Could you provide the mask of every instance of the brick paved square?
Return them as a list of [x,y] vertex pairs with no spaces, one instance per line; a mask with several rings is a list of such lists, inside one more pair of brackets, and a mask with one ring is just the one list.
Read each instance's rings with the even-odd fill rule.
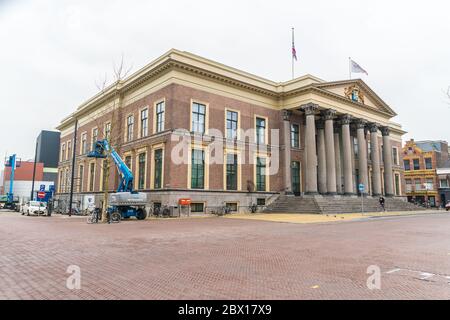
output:
[[[0,299],[450,299],[450,215],[444,214],[381,218],[336,223],[296,224],[264,221],[219,218],[125,221],[118,224],[104,225],[87,225],[84,218],[55,216],[49,217],[28,217],[2,211],[0,217]],[[381,269],[381,290],[369,290],[366,284],[368,278],[367,269],[372,264]],[[71,265],[79,266],[81,274],[81,289],[69,290],[65,284],[70,274],[65,271]]]

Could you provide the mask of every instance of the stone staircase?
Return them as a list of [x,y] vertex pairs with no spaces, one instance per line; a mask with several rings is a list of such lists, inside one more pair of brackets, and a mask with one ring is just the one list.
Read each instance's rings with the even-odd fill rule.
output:
[[[318,214],[327,213],[358,213],[362,212],[361,197],[331,196],[304,196],[300,197],[280,195],[278,199],[271,203],[263,212],[266,213],[314,213]],[[426,209],[407,202],[399,198],[385,198],[386,211],[411,211],[424,210]],[[379,212],[381,209],[378,201],[378,197],[364,197],[363,210],[365,212]]]

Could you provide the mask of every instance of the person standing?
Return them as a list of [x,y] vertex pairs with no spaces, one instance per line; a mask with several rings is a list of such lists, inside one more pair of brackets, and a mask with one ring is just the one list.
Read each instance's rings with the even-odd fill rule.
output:
[[381,207],[383,211],[386,211],[385,206],[385,198],[382,196],[380,196],[379,201]]

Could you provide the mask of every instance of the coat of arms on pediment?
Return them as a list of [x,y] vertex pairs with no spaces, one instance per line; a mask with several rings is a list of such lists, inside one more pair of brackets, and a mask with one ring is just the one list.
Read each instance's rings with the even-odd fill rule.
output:
[[365,97],[361,89],[356,85],[352,85],[350,86],[345,88],[344,91],[345,96],[349,99],[353,101],[358,102],[364,104],[364,99]]

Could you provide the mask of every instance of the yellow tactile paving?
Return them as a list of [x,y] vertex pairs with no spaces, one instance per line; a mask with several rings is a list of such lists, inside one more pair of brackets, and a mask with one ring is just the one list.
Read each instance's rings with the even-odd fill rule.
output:
[[311,223],[330,222],[347,221],[356,219],[373,217],[378,216],[385,216],[408,215],[423,214],[427,212],[421,211],[413,212],[382,212],[368,213],[360,214],[362,213],[342,214],[301,214],[289,213],[279,214],[275,213],[265,214],[236,214],[224,216],[227,218],[236,219],[258,220],[267,221],[277,222],[298,223]]

